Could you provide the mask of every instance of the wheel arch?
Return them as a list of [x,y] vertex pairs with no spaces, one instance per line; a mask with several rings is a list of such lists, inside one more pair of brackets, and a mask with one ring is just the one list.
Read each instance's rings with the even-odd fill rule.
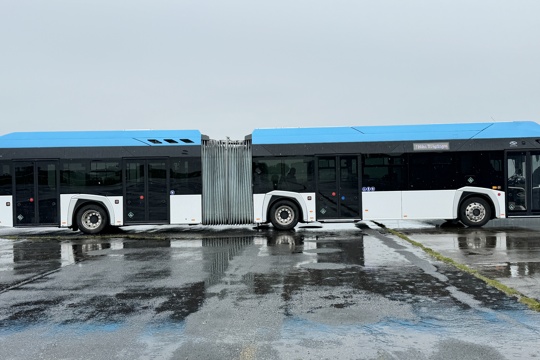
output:
[[72,228],[75,230],[78,230],[77,219],[77,215],[80,209],[87,205],[96,205],[102,208],[105,212],[109,221],[108,225],[114,224],[111,218],[111,211],[107,207],[102,201],[87,199],[78,199],[75,204],[73,208],[73,212],[71,215]]
[[505,217],[504,211],[505,205],[504,196],[504,192],[490,189],[471,187],[463,187],[465,188],[458,189],[454,201],[454,207],[453,211],[455,219],[459,219],[461,206],[463,202],[472,197],[479,197],[486,201],[490,208],[491,212],[490,219]]
[[269,216],[270,210],[275,201],[284,200],[292,201],[297,207],[300,215],[299,222],[306,223],[310,221],[309,214],[314,212],[314,201],[309,202],[314,196],[316,194],[308,193],[299,193],[279,190],[275,190],[264,194],[260,207],[260,215],[262,216],[261,223],[267,223],[270,221]]
[[460,216],[459,211],[463,203],[467,200],[474,197],[479,198],[480,198],[486,201],[489,206],[491,211],[490,214],[490,220],[496,218],[496,209],[494,204],[492,200],[488,195],[480,193],[468,192],[464,192],[459,201],[456,214],[458,221]]
[[[108,225],[117,226],[123,225],[123,221],[122,217],[123,215],[121,202],[119,198],[111,199],[105,196],[93,195],[84,195],[82,194],[71,197],[68,209],[68,220],[72,222],[67,226],[77,229],[77,224],[76,217],[79,210],[84,206],[93,204],[102,207],[108,216]],[[116,200],[117,205],[113,205],[112,200]]]
[[287,201],[291,202],[296,205],[297,208],[299,212],[299,217],[298,215],[299,222],[305,222],[304,217],[305,210],[300,203],[296,197],[279,195],[272,195],[269,199],[265,212],[266,212],[266,218],[269,222],[270,217],[270,213],[273,206],[275,204],[280,201]]

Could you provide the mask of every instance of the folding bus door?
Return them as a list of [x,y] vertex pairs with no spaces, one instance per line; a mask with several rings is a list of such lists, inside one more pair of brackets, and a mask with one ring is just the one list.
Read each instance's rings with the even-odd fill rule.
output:
[[536,216],[540,215],[540,151],[515,151],[506,153],[507,174],[506,191],[507,216]]
[[58,177],[58,161],[50,160],[52,161],[28,161],[14,162],[15,183],[14,204],[14,224],[18,226],[30,225],[58,225],[59,220],[59,200]]
[[125,224],[144,223],[150,223],[161,224],[169,223],[169,207],[168,168],[166,159],[155,159],[133,160],[124,160],[125,174]]
[[316,203],[317,219],[321,220],[330,219],[359,219],[361,205],[359,176],[359,157],[355,155],[343,155],[341,156],[321,156],[317,157],[317,194]]

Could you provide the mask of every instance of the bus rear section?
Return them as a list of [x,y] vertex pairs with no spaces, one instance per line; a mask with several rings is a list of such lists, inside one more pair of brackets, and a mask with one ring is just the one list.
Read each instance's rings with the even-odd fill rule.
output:
[[0,167],[2,171],[0,179],[0,226],[51,226],[70,227],[88,233],[99,233],[109,226],[116,226],[140,224],[201,224],[202,217],[201,134],[195,130],[142,130],[132,131],[13,133],[0,137]]

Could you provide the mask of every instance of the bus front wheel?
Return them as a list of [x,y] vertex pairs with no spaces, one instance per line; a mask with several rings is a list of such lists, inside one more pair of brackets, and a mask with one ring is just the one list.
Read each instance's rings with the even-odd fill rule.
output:
[[107,213],[100,205],[91,205],[83,206],[77,213],[77,223],[78,227],[83,233],[90,234],[97,234],[104,230],[107,225],[108,219]]
[[491,218],[491,208],[486,200],[478,197],[472,197],[467,199],[461,204],[460,209],[460,218],[461,222],[467,226],[472,227],[480,227],[486,224]]
[[271,207],[270,214],[270,219],[273,225],[276,229],[283,230],[289,230],[294,228],[297,224],[299,220],[299,214],[297,206],[293,203],[289,201],[278,201]]

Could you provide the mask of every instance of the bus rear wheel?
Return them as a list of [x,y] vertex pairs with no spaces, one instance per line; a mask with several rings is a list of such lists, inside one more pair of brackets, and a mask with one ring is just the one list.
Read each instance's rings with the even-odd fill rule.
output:
[[97,234],[104,230],[107,225],[108,221],[108,217],[106,212],[101,206],[92,204],[84,206],[77,212],[77,223],[78,227],[83,233],[90,234]]
[[293,203],[289,201],[278,201],[271,207],[270,214],[270,219],[273,225],[276,229],[283,230],[289,230],[294,228],[297,224],[299,220],[299,214],[297,206]]
[[491,208],[486,200],[478,197],[472,197],[467,199],[461,204],[460,209],[460,218],[461,222],[467,226],[472,227],[480,227],[486,224],[491,218]]

